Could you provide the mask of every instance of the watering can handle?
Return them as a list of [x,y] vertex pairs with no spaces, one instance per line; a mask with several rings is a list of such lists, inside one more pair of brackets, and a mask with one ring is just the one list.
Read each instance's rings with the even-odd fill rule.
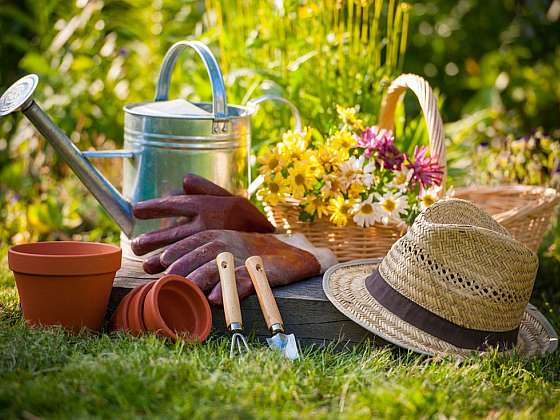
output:
[[155,101],[164,101],[168,99],[171,74],[175,66],[179,54],[188,47],[192,48],[196,51],[203,61],[209,75],[211,84],[213,99],[213,114],[216,119],[223,119],[227,117],[227,100],[224,81],[220,68],[214,56],[209,48],[203,43],[199,41],[179,41],[172,46],[166,53],[159,75],[157,84]]

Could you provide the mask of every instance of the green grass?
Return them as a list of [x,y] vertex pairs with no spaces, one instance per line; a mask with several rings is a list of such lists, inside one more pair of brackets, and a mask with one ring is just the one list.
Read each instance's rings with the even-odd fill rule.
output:
[[[166,418],[357,418],[384,417],[388,418],[449,417],[560,418],[560,353],[529,361],[494,354],[470,359],[461,363],[451,360],[437,360],[401,351],[395,348],[376,349],[366,344],[351,352],[337,354],[332,348],[306,350],[302,360],[290,363],[256,342],[252,342],[253,353],[239,359],[229,359],[228,337],[213,336],[204,345],[173,344],[152,336],[135,338],[122,334],[94,336],[71,336],[56,328],[46,330],[28,329],[22,320],[16,290],[5,260],[0,260],[0,408],[0,418],[61,418],[108,417],[131,418],[140,416]],[[556,327],[560,326],[557,301],[554,315],[549,305],[549,313]]]

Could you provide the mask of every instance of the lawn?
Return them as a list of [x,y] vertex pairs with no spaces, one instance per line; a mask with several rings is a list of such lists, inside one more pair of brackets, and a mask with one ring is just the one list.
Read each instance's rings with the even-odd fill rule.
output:
[[[438,360],[405,352],[392,347],[381,349],[365,344],[351,352],[338,353],[332,349],[305,349],[303,359],[293,363],[286,361],[257,342],[252,341],[252,354],[236,359],[229,359],[229,338],[213,335],[204,345],[173,344],[152,336],[133,338],[124,334],[104,334],[100,336],[69,336],[59,329],[40,330],[27,328],[22,319],[13,278],[8,269],[4,251],[1,258],[0,277],[0,418],[160,417],[165,418],[362,418],[379,417],[394,418],[441,417],[483,417],[560,418],[560,352],[541,359],[526,361],[513,356],[505,357],[493,354],[464,361]],[[532,300],[546,311],[556,328],[560,328],[557,301],[553,309],[538,297]]]

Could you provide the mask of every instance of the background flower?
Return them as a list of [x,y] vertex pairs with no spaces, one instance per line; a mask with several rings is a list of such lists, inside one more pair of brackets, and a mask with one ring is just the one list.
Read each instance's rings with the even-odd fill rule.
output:
[[373,126],[361,131],[357,129],[359,118],[354,109],[338,108],[344,123],[344,127],[331,133],[324,141],[318,132],[312,142],[310,129],[302,132],[288,131],[282,137],[282,141],[261,156],[258,161],[260,173],[265,177],[258,195],[270,205],[280,204],[290,197],[298,203],[300,219],[307,222],[327,217],[334,225],[345,226],[350,220],[360,227],[368,227],[378,223],[411,224],[419,212],[435,201],[439,190],[432,187],[441,182],[443,172],[435,160],[429,157],[426,148],[415,148],[411,160],[396,147],[392,132]]
[[293,167],[288,169],[288,178],[287,178],[291,193],[294,198],[302,198],[307,190],[312,188],[315,182],[315,178],[308,171],[306,166],[304,162],[297,162]]
[[374,203],[374,207],[383,224],[387,224],[391,221],[400,221],[400,214],[406,210],[408,206],[408,202],[407,197],[399,194],[395,194],[391,192],[387,192],[383,195],[375,192],[374,196],[379,202]]
[[338,226],[344,226],[347,224],[349,215],[351,215],[353,204],[349,199],[345,199],[343,195],[339,195],[334,198],[330,199],[328,209],[330,213],[331,211],[330,220],[331,222]]
[[400,169],[405,157],[400,150],[395,146],[393,134],[392,132],[384,129],[380,129],[376,126],[372,126],[367,128],[358,139],[358,146],[364,148],[364,155],[369,158],[374,152],[378,159],[385,169]]
[[435,158],[428,156],[428,147],[421,147],[415,146],[412,160],[407,158],[408,164],[405,166],[413,171],[412,180],[413,183],[419,182],[422,187],[426,188],[432,185],[440,185],[442,181],[443,171]]
[[273,206],[279,203],[285,201],[285,195],[288,191],[287,184],[285,179],[280,173],[276,173],[272,178],[270,175],[266,177],[264,182],[266,186],[266,188],[261,189],[259,194],[263,201],[269,205]]
[[380,220],[379,214],[376,211],[373,204],[373,194],[370,194],[368,198],[360,203],[354,205],[353,210],[354,215],[353,220],[357,225],[363,227],[367,227],[371,226],[375,223]]

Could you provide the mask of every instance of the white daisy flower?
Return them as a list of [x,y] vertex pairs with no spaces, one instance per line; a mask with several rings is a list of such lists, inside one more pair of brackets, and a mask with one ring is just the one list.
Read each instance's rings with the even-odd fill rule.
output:
[[396,188],[400,191],[406,190],[414,173],[412,169],[405,168],[403,164],[403,168],[400,170],[395,172],[394,178],[388,183],[386,185],[391,188]]
[[358,159],[353,156],[341,164],[339,169],[340,173],[339,177],[340,183],[343,189],[346,190],[355,182],[359,182],[362,173],[362,169],[364,161],[363,156]]
[[370,188],[374,185],[375,181],[375,174],[374,174],[376,169],[375,162],[374,160],[370,160],[362,169],[362,181],[364,185],[368,188]]
[[400,221],[400,214],[408,208],[408,201],[406,196],[403,196],[397,193],[387,192],[382,196],[378,193],[374,193],[374,198],[379,202],[374,203],[374,207],[381,216],[380,221],[385,224],[388,224],[391,220],[396,221]]
[[420,206],[422,210],[426,209],[439,200],[439,196],[442,189],[442,186],[433,186],[428,189],[421,188],[421,190],[418,196]]
[[353,221],[359,226],[364,227],[368,227],[380,220],[380,215],[377,213],[373,204],[373,195],[371,194],[368,198],[360,203],[354,205],[352,209],[354,214]]

